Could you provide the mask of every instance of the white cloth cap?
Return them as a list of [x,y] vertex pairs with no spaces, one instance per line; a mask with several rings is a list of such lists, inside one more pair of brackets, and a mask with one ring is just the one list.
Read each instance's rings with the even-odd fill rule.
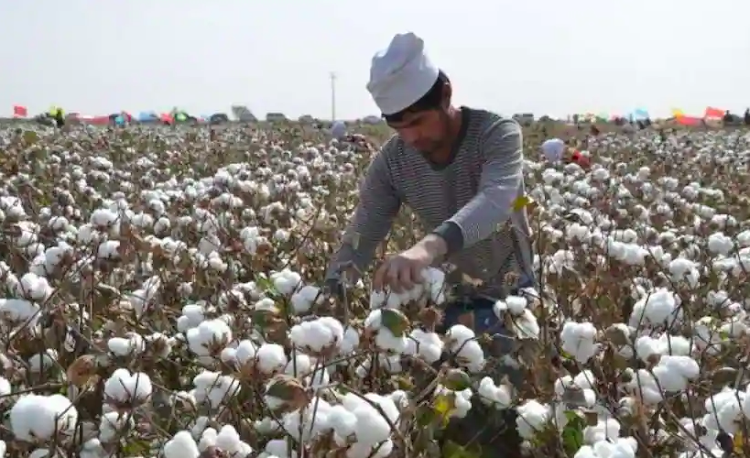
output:
[[377,52],[372,59],[370,73],[370,80],[367,87],[378,107],[384,115],[394,114],[403,110],[419,100],[429,91],[438,79],[439,69],[433,64],[425,53],[424,41],[413,33],[409,32],[405,34],[398,34],[394,37],[386,50]]
[[556,139],[549,139],[542,143],[541,148],[544,155],[547,160],[551,162],[557,162],[562,161],[566,145],[563,140],[555,138]]

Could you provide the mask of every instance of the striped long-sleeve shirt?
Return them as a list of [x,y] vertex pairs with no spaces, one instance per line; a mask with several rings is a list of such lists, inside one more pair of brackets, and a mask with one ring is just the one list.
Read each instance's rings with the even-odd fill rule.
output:
[[522,273],[531,274],[531,260],[530,231],[525,210],[514,210],[514,201],[525,193],[523,171],[522,130],[516,122],[486,111],[462,107],[462,127],[450,162],[442,167],[430,162],[422,154],[408,146],[395,134],[374,158],[360,187],[360,199],[351,223],[345,232],[343,242],[329,269],[328,278],[336,278],[342,264],[351,262],[364,272],[373,258],[376,247],[384,240],[401,205],[409,205],[427,231],[436,233],[444,238],[448,247],[447,261],[470,277],[484,281],[490,292],[502,288],[503,278],[508,268],[516,268]]

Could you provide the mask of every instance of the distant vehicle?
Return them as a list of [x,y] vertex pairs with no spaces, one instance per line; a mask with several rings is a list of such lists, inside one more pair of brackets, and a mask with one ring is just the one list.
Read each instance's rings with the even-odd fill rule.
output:
[[288,119],[283,113],[277,112],[271,112],[266,114],[266,121],[269,122],[283,122],[288,120]]
[[362,120],[365,124],[369,124],[374,125],[380,124],[384,121],[383,120],[380,116],[370,115],[362,119]]
[[258,122],[257,118],[246,106],[242,106],[236,105],[238,106],[232,106],[231,110],[234,116],[237,120],[241,122],[254,123]]
[[313,116],[309,115],[303,115],[299,117],[298,120],[301,123],[308,124],[312,124],[315,122],[315,118]]
[[209,117],[208,122],[213,125],[220,124],[228,123],[229,121],[229,117],[224,113],[215,113]]
[[527,126],[531,125],[534,121],[535,120],[534,115],[533,113],[519,113],[513,115],[513,119],[517,121],[518,123],[522,125]]

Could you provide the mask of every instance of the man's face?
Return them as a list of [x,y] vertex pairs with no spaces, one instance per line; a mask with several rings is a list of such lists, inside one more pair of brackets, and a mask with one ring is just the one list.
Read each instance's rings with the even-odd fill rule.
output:
[[445,147],[449,134],[449,126],[447,113],[442,109],[405,113],[401,120],[389,122],[388,125],[396,131],[406,144],[424,153],[430,153]]

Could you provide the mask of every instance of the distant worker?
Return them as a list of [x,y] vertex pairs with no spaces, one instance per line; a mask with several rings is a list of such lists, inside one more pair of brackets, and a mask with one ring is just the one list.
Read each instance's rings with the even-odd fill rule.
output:
[[332,137],[338,140],[342,140],[346,138],[347,134],[347,128],[346,124],[342,121],[335,121],[331,128],[331,133]]
[[55,125],[59,128],[63,127],[65,123],[65,117],[63,109],[55,106],[51,108],[50,112],[50,116],[54,121]]
[[562,140],[558,138],[552,138],[554,139],[549,139],[542,143],[541,148],[544,157],[548,162],[553,164],[562,163],[574,163],[585,169],[590,168],[590,159],[585,155],[576,149],[569,146]]

